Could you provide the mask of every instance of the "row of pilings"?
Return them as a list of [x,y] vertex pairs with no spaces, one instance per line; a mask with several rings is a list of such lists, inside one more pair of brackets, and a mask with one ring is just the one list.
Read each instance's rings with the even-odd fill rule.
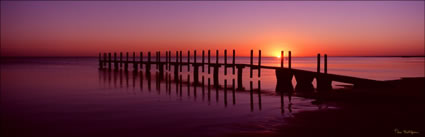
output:
[[[146,73],[150,73],[151,69],[151,65],[155,65],[160,75],[164,75],[164,69],[171,71],[171,68],[174,68],[174,76],[176,81],[178,76],[182,71],[182,67],[187,65],[187,71],[189,72],[193,72],[193,78],[195,84],[199,83],[199,67],[203,73],[206,71],[210,74],[212,68],[214,87],[219,87],[218,80],[220,67],[224,67],[224,75],[227,75],[227,69],[232,68],[232,74],[235,75],[237,70],[237,90],[244,90],[242,83],[242,77],[244,67],[250,67],[250,78],[253,78],[253,71],[257,70],[258,77],[261,77],[261,68],[271,69],[275,69],[277,82],[276,91],[290,91],[294,90],[292,83],[293,76],[295,76],[297,83],[295,90],[304,91],[310,91],[314,90],[312,83],[314,78],[316,78],[318,91],[323,90],[328,90],[332,89],[331,82],[333,82],[326,77],[327,73],[327,54],[324,55],[324,73],[320,73],[320,54],[317,55],[317,73],[307,71],[303,72],[296,72],[292,70],[291,61],[292,59],[290,50],[288,53],[288,67],[284,68],[284,52],[281,51],[280,67],[273,67],[261,66],[261,50],[258,50],[258,64],[254,66],[254,50],[251,50],[250,55],[250,64],[237,64],[235,61],[236,54],[235,50],[232,50],[232,63],[227,63],[227,50],[224,50],[224,63],[219,63],[219,50],[216,50],[215,57],[215,63],[211,62],[211,50],[207,50],[207,59],[205,54],[205,50],[202,50],[201,62],[197,62],[197,51],[194,49],[193,56],[193,62],[191,62],[191,52],[187,51],[186,62],[183,61],[183,51],[176,51],[174,55],[174,60],[172,60],[172,51],[165,51],[165,61],[163,61],[160,51],[155,52],[155,60],[152,60],[151,52],[147,52],[147,60],[144,60],[144,53],[141,51],[138,58],[135,51],[130,61],[129,52],[126,52],[125,57],[121,51],[118,56],[117,52],[111,53],[103,53],[103,60],[102,57],[102,53],[99,53],[99,69],[118,70],[123,68],[125,72],[129,70],[129,64],[133,64],[133,70],[136,72],[144,68]],[[192,71],[190,66],[194,69]],[[135,59],[139,58],[139,60]]]

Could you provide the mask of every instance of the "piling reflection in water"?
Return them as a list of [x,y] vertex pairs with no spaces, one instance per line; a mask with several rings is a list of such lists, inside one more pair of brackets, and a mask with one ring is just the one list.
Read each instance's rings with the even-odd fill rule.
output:
[[[249,92],[250,110],[252,113],[255,109],[255,105],[254,97],[256,92],[258,100],[258,110],[261,111],[263,106],[262,105],[262,96],[263,92],[261,89],[261,82],[259,79],[257,82],[257,88],[253,88],[253,81],[250,81],[250,87],[249,91],[242,90],[237,90],[236,83],[235,79],[232,79],[231,86],[229,84],[228,79],[224,79],[223,86],[215,86],[211,85],[211,78],[207,78],[207,82],[205,84],[205,76],[201,76],[201,82],[191,82],[191,75],[187,74],[186,76],[187,80],[183,80],[183,74],[180,74],[177,78],[173,78],[170,72],[166,72],[162,76],[159,72],[155,72],[155,76],[153,77],[151,73],[146,73],[134,71],[130,76],[128,72],[120,70],[116,71],[104,70],[99,70],[99,80],[103,82],[107,87],[111,88],[113,84],[113,88],[117,88],[117,82],[119,78],[119,86],[121,89],[125,83],[127,90],[130,86],[135,90],[137,81],[139,81],[139,89],[142,93],[144,90],[145,84],[147,84],[147,88],[150,93],[151,89],[151,86],[154,77],[155,86],[155,90],[157,91],[158,95],[166,95],[171,96],[171,92],[175,90],[176,95],[183,98],[183,84],[187,90],[187,96],[188,98],[192,97],[191,92],[193,92],[194,101],[196,101],[198,96],[197,92],[199,91],[198,88],[200,88],[203,102],[206,97],[209,106],[211,102],[211,88],[215,88],[215,93],[216,103],[219,104],[221,95],[223,97],[223,101],[224,107],[228,107],[229,95],[228,91],[231,90],[231,102],[235,107],[236,103],[236,90],[240,93],[247,93]],[[284,99],[284,93],[287,93],[289,102],[291,102],[292,90],[291,92],[277,93],[280,97],[281,103],[281,109],[283,114],[285,112]],[[292,103],[289,103],[287,109],[291,112]],[[165,87],[165,93],[161,94],[161,87]],[[110,83],[113,76],[114,82]],[[220,94],[221,91],[224,94]],[[147,83],[144,81],[147,80]],[[174,85],[174,88],[171,86]]]

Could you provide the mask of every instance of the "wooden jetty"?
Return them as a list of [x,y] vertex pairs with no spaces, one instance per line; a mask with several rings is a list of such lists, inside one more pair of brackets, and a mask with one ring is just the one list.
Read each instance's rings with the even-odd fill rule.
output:
[[213,82],[214,87],[219,87],[219,70],[222,66],[224,69],[224,75],[228,75],[228,68],[232,69],[232,75],[237,75],[237,90],[244,90],[242,84],[243,68],[248,67],[250,71],[250,78],[254,77],[253,74],[253,70],[257,71],[258,77],[261,77],[261,69],[271,69],[275,70],[276,80],[277,78],[276,91],[281,92],[293,90],[292,80],[294,76],[297,83],[295,89],[301,91],[313,91],[314,89],[312,82],[315,78],[317,82],[317,91],[324,91],[332,89],[331,83],[334,81],[353,84],[356,87],[371,87],[381,85],[384,81],[380,81],[341,75],[331,74],[327,73],[327,55],[324,53],[324,72],[320,71],[321,61],[321,54],[317,55],[317,72],[297,69],[293,69],[291,65],[291,51],[288,52],[288,66],[284,68],[284,52],[281,50],[281,60],[280,67],[261,65],[261,50],[258,51],[258,64],[254,65],[254,50],[251,50],[250,59],[250,64],[235,63],[236,52],[232,49],[232,62],[228,64],[227,50],[224,50],[224,62],[219,62],[219,50],[216,50],[215,55],[215,63],[211,62],[211,50],[207,50],[207,58],[205,58],[205,50],[202,50],[202,56],[201,61],[197,60],[198,56],[196,50],[193,50],[193,59],[192,60],[190,51],[187,51],[186,62],[183,61],[183,51],[176,51],[174,55],[174,60],[172,60],[172,51],[165,51],[165,61],[160,51],[155,52],[155,61],[152,60],[151,52],[147,52],[147,60],[145,61],[143,52],[140,53],[138,58],[136,52],[133,52],[131,61],[129,58],[129,53],[126,51],[126,60],[123,60],[123,55],[122,51],[118,61],[117,57],[117,53],[113,53],[113,61],[112,58],[112,53],[103,53],[103,59],[102,57],[102,53],[99,53],[99,69],[105,69],[112,70],[112,63],[115,71],[122,70],[127,71],[131,63],[133,67],[133,71],[138,72],[140,66],[140,69],[145,69],[145,73],[150,74],[151,70],[151,65],[155,65],[158,71],[160,76],[164,76],[164,69],[169,71],[173,68],[175,81],[179,81],[179,75],[182,71],[182,66],[187,66],[187,71],[193,73],[194,84],[199,84],[199,68],[204,73],[207,67],[207,73],[210,74],[212,68]]

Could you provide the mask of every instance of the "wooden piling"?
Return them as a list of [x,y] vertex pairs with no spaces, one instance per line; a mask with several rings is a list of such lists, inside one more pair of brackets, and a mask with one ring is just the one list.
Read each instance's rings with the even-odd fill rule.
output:
[[114,52],[114,70],[118,70],[118,63],[117,58],[117,54],[118,53]]
[[149,74],[150,73],[151,65],[151,52],[148,52],[148,58],[146,66],[145,70],[146,68],[146,72],[145,73]]
[[291,51],[289,51],[288,56],[288,68],[291,69]]
[[119,64],[121,69],[122,67],[122,62],[123,58],[122,60],[123,56],[123,54],[124,53],[120,52],[120,59]]
[[262,76],[261,75],[261,50],[259,50],[258,64],[258,77]]
[[320,58],[321,58],[320,54],[321,53],[317,54],[317,73],[320,73]]
[[126,52],[126,60],[124,64],[125,71],[128,71],[128,60],[129,54],[130,53]]
[[327,74],[327,54],[324,54],[324,73]]
[[159,52],[157,50],[156,55],[156,67],[157,71],[159,68],[159,64],[160,60],[159,56]]
[[219,61],[219,50],[216,50],[216,65],[218,65]]
[[166,64],[166,70],[168,70],[168,52],[166,52],[166,59],[165,64],[166,62],[165,66]]
[[178,69],[179,71],[178,58],[179,58],[178,51],[176,51],[176,53],[175,58],[176,58],[174,66],[174,77],[175,81],[178,81],[178,71],[179,73]]
[[138,70],[138,65],[136,61],[136,54],[137,53],[133,52],[133,64],[134,72],[137,72]]
[[168,69],[170,72],[171,68],[171,54],[172,54],[170,50],[169,52],[169,56],[167,57],[169,57],[168,61],[169,59],[168,66],[169,66]]
[[194,83],[196,86],[199,82],[199,65],[197,64],[193,64],[193,69],[194,67],[193,74]]
[[188,50],[187,55],[187,71],[190,71],[190,64],[189,66],[190,62],[190,50]]
[[182,72],[182,51],[180,51],[180,64],[179,62],[180,66],[179,64],[180,68],[180,72]]
[[253,50],[251,50],[250,55],[250,78],[254,77],[253,76]]
[[140,69],[144,68],[143,67],[143,52],[140,52]]
[[108,66],[107,65],[107,53],[104,53],[103,66],[104,67]]
[[194,51],[194,61],[192,65],[193,65],[194,71],[193,70],[194,83],[196,86],[199,82],[199,64],[196,63],[197,59],[197,54],[195,53],[197,53],[195,49]]
[[205,56],[205,52],[206,51],[202,50],[202,72],[204,72]]
[[329,77],[329,75],[327,75],[327,54],[324,54],[324,73],[323,75],[319,73],[318,74],[316,77],[317,87],[317,91],[327,91],[332,90],[332,81]]
[[[209,66],[211,62],[210,61],[210,57],[211,53],[209,49],[208,51],[208,66]],[[208,67],[208,74],[210,74],[210,67]]]
[[224,52],[224,75],[227,75],[227,49],[225,49]]
[[194,50],[194,62],[192,62],[196,64],[197,60],[197,57],[196,50]]
[[281,68],[284,68],[284,51],[281,51]]
[[111,70],[112,66],[111,65],[112,61],[111,57],[111,53],[109,51],[108,56],[108,60],[109,58],[108,63],[108,69]]
[[237,75],[237,85],[238,83],[237,89],[239,90],[243,90],[242,81],[243,68],[246,66],[243,65],[239,65],[235,66],[237,67],[237,72],[238,70]]
[[235,49],[233,49],[233,53],[232,64],[232,73],[234,76],[235,72]]
[[178,52],[178,51],[176,51],[175,59],[175,63],[176,65],[174,66],[178,68],[178,64],[177,66],[179,57]]
[[219,67],[220,67],[218,63],[219,63],[219,52],[220,51],[216,50],[216,64],[214,64],[214,68],[213,72],[214,71],[213,73],[214,87],[217,87],[215,88],[219,87],[218,74],[219,76],[218,72],[219,74]]

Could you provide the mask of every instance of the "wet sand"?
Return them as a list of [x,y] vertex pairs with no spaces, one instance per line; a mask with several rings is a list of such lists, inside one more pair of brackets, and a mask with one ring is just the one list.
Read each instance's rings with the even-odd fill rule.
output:
[[294,117],[287,119],[288,124],[276,126],[274,132],[264,133],[251,133],[247,134],[243,133],[228,135],[231,136],[268,136],[272,137],[285,136],[297,136],[301,137],[308,136],[351,136],[355,137],[360,136],[424,136],[425,122],[424,80],[424,78],[406,79],[392,82],[391,86],[383,88],[359,89],[352,89],[348,88],[332,91],[326,95],[321,95],[322,99],[312,102],[314,103],[332,105],[338,106],[341,109],[325,109],[317,111],[302,112],[293,115]]

